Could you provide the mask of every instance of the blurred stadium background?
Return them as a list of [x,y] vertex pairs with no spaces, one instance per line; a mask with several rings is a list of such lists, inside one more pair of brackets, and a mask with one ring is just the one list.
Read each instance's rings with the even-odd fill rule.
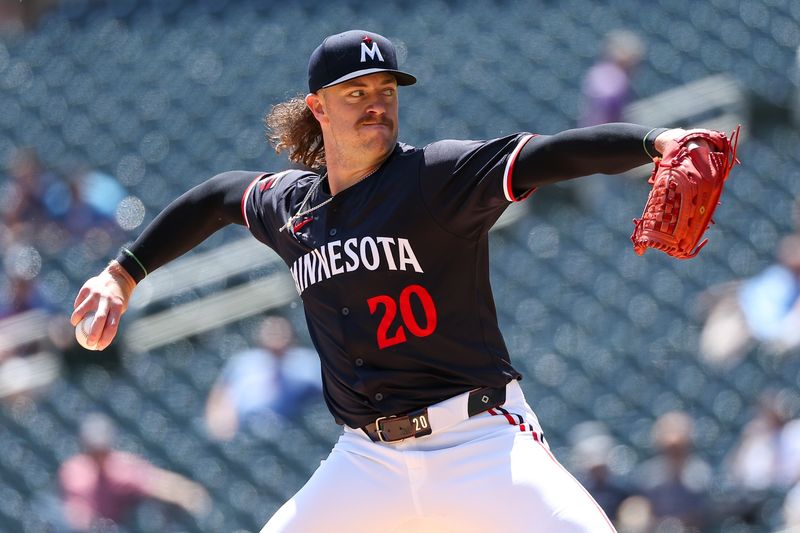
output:
[[[636,0],[429,2],[146,0],[34,2],[2,2],[3,32],[0,41],[0,160],[7,163],[0,184],[0,210],[13,209],[12,161],[24,147],[35,149],[45,169],[59,177],[44,204],[57,214],[72,183],[96,220],[76,234],[58,216],[31,229],[2,228],[0,296],[6,309],[22,283],[39,296],[0,321],[0,394],[0,532],[65,531],[59,509],[58,466],[79,449],[78,426],[89,412],[110,415],[118,426],[120,447],[201,483],[214,500],[210,513],[199,519],[151,502],[138,509],[128,526],[109,526],[109,531],[255,531],[308,478],[340,432],[321,403],[310,406],[302,416],[218,443],[208,437],[203,418],[205,399],[227,358],[248,346],[261,315],[268,310],[290,318],[308,344],[299,301],[282,267],[240,228],[225,229],[189,255],[145,281],[123,323],[124,339],[102,357],[77,349],[64,339],[64,322],[81,282],[98,271],[174,197],[208,177],[229,169],[280,169],[287,164],[266,145],[262,118],[270,105],[304,90],[307,56],[324,35],[352,28],[370,28],[400,43],[405,67],[419,77],[419,85],[401,92],[401,140],[419,146],[440,138],[488,138],[523,130],[550,133],[575,126],[580,113],[582,77],[597,59],[606,33],[623,27],[640,34],[647,51],[632,79],[633,102],[626,109],[626,119],[656,126],[712,125],[727,130],[742,122],[741,160],[727,188],[706,248],[697,259],[680,263],[654,251],[637,258],[627,239],[647,195],[646,168],[622,177],[597,177],[598,188],[577,182],[540,190],[492,233],[492,279],[501,322],[514,363],[525,375],[523,386],[558,457],[575,470],[569,430],[584,421],[601,421],[615,441],[608,465],[616,477],[635,483],[638,466],[654,455],[650,432],[657,417],[678,409],[694,418],[694,449],[713,469],[708,495],[716,509],[732,509],[747,501],[751,512],[718,511],[705,531],[775,531],[783,527],[782,507],[789,486],[770,486],[746,494],[731,481],[726,462],[764,390],[777,391],[787,418],[800,417],[800,352],[781,353],[754,343],[738,361],[715,365],[700,356],[700,337],[707,310],[718,293],[774,263],[779,239],[797,229],[792,209],[800,192],[797,114],[797,49],[800,42],[800,3],[790,0],[660,0],[643,4]],[[657,531],[682,531],[680,524],[668,522]],[[14,23],[21,9],[25,24]]]

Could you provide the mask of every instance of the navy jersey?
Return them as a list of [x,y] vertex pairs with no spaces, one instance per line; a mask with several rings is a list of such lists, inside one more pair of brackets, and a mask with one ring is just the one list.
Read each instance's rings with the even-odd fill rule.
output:
[[406,413],[477,387],[500,387],[521,376],[512,366],[499,329],[489,279],[488,230],[515,197],[511,185],[515,158],[532,134],[522,133],[488,141],[439,141],[422,149],[400,144],[376,172],[332,197],[324,176],[297,170],[259,176],[247,189],[241,203],[247,226],[255,237],[275,250],[288,266],[304,305],[309,332],[321,359],[325,399],[337,422],[360,428],[380,416]]

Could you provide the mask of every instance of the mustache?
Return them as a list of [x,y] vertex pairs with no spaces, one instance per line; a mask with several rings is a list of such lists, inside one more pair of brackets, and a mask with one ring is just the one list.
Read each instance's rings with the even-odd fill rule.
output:
[[374,118],[376,117],[365,117],[359,120],[359,125],[382,125],[386,126],[390,128],[393,127],[393,121],[386,117]]

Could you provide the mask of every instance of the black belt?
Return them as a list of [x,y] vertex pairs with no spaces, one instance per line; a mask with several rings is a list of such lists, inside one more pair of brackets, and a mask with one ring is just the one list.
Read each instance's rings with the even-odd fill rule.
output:
[[[399,417],[395,415],[381,417],[361,429],[375,442],[393,442],[412,437],[421,437],[432,433],[428,416],[427,407]],[[470,417],[501,405],[505,402],[506,394],[506,388],[492,388],[486,387],[469,392],[467,411]]]

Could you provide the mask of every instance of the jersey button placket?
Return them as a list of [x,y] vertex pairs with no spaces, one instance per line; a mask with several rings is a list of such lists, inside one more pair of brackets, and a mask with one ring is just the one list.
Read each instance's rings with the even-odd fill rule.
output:
[[364,361],[363,358],[356,358],[354,362],[356,367],[361,367],[364,365]]
[[337,234],[337,229],[335,228],[333,228],[329,230],[329,236],[333,237],[334,236]]
[[382,393],[378,392],[379,393],[374,394],[374,399],[379,402],[383,400],[384,399],[384,395]]

